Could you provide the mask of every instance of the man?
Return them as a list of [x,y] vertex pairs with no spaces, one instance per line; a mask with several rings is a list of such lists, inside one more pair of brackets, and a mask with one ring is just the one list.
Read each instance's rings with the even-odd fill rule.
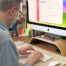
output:
[[[15,22],[16,22],[19,10],[20,4],[22,1],[20,0],[0,0],[0,66],[19,66],[19,58],[18,53],[15,46],[13,41],[8,30],[9,27]],[[42,56],[42,53],[35,51],[28,56],[28,61],[23,65],[21,63],[21,66],[27,66],[31,66],[38,61],[39,61]],[[27,54],[26,51],[29,50],[33,50],[33,47],[27,46],[26,47],[19,49],[19,53],[22,54]]]

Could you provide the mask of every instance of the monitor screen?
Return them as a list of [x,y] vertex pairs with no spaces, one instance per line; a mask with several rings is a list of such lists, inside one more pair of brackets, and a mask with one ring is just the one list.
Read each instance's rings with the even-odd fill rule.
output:
[[[55,30],[55,31],[58,30],[58,33],[57,33],[58,35],[63,35],[63,34],[60,34],[60,31],[64,32],[64,34],[66,34],[66,31],[65,31],[66,30],[66,0],[28,0],[28,23],[30,23],[36,26],[38,26],[41,27],[42,25],[43,27],[47,27],[47,30],[49,28],[51,29],[49,32],[51,31],[51,33],[53,33],[51,30],[53,30],[54,31]],[[45,32],[47,32],[47,31],[45,31],[46,28],[40,28],[40,29],[44,29]],[[37,27],[35,29],[37,29]],[[55,29],[57,29],[55,30]],[[42,31],[44,31],[42,30]],[[64,35],[64,36],[66,36]],[[39,29],[38,29],[39,30]]]

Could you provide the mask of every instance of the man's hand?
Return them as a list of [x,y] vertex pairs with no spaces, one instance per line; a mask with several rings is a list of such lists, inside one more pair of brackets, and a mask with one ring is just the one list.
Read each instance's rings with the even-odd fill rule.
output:
[[35,64],[35,63],[41,59],[41,57],[43,57],[42,53],[38,52],[39,51],[35,51],[29,55],[28,59],[28,63],[31,65]]
[[19,49],[19,54],[22,55],[30,54],[32,52],[28,52],[26,51],[30,50],[34,51],[34,48],[31,46],[26,46]]

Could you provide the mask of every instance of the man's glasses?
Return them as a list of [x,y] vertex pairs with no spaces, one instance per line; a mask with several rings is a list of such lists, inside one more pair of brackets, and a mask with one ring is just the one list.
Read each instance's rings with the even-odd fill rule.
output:
[[23,18],[24,16],[24,14],[22,12],[22,10],[21,12],[18,8],[16,9],[20,12],[18,14],[22,16]]

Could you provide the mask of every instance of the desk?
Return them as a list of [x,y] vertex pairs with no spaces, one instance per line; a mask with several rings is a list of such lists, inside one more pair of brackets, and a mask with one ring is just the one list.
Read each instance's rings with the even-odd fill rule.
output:
[[[52,56],[52,59],[51,59],[45,62],[41,61],[40,61],[33,66],[48,66],[48,64],[52,61],[59,61],[62,65],[59,65],[62,66],[64,64],[66,63],[66,57],[64,57],[55,53],[51,52],[48,51],[34,46],[35,49],[41,52],[49,55]],[[20,62],[25,63],[27,59],[28,58],[20,58]]]
[[[41,52],[49,55],[53,57],[52,59],[45,62],[40,61],[40,62],[35,64],[34,66],[48,66],[49,63],[54,60],[57,61],[59,61],[62,65],[59,65],[62,66],[64,64],[66,63],[66,57],[64,57],[58,54],[45,50],[38,47],[34,46],[35,49]],[[26,58],[20,58],[20,62],[25,63],[25,61],[28,59]],[[23,37],[23,40],[28,41],[24,39],[26,39],[27,38]],[[17,40],[21,40],[22,38],[21,39],[19,38],[20,39],[16,38]],[[15,39],[15,41],[16,41],[16,40]]]
[[16,41],[23,41],[29,43],[30,39],[30,37],[29,36],[25,37],[21,37],[20,35],[20,37],[16,36],[12,36],[13,40]]

